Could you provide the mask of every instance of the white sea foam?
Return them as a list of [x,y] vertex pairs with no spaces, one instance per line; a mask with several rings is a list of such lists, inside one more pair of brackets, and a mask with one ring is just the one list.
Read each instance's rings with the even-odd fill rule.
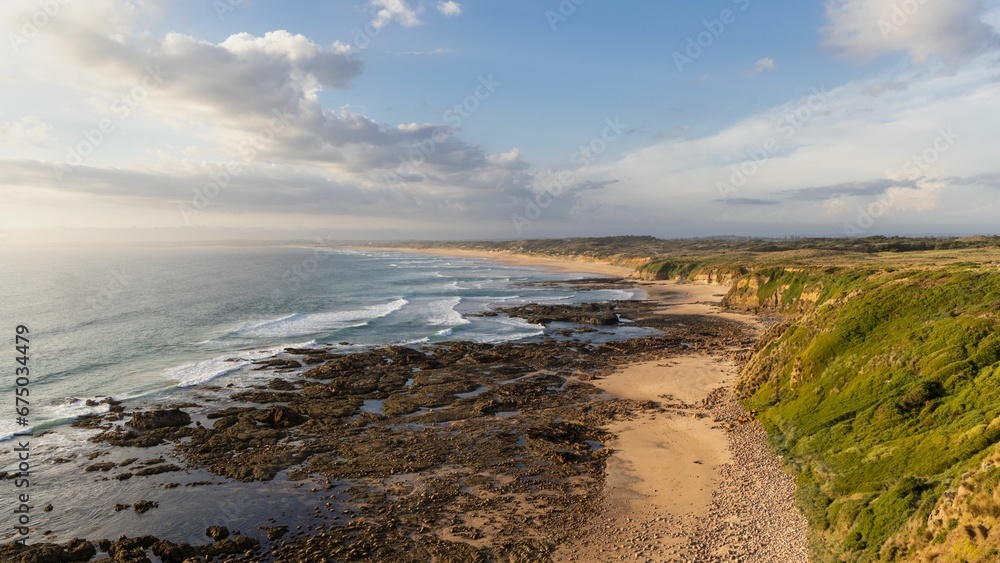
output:
[[[177,381],[179,387],[187,387],[203,383],[235,371],[249,364],[253,361],[270,357],[278,353],[281,349],[274,349],[265,351],[235,355],[228,355],[181,366],[168,370],[165,375],[169,378]],[[246,356],[252,355],[252,359]]]
[[339,248],[330,248],[323,246],[325,247],[314,247],[317,248],[322,248],[328,250],[333,253],[337,254],[352,255],[362,255],[371,256],[365,252],[361,250],[341,247]]
[[177,387],[188,387],[200,384],[236,371],[256,361],[271,358],[282,352],[286,347],[299,348],[308,348],[315,345],[315,340],[305,343],[284,345],[260,350],[237,352],[194,363],[187,364],[170,369],[165,372],[167,378],[177,381]]
[[544,330],[544,325],[531,323],[519,318],[514,317],[498,316],[496,321],[504,325],[512,327],[516,329],[529,330],[533,331]]
[[510,302],[504,305],[518,305],[537,304],[557,302],[567,301],[573,299],[574,296],[559,296],[545,297],[538,295],[534,296],[522,296],[506,299]]
[[0,423],[0,442],[8,440],[12,438],[14,434],[22,432],[29,433],[33,431],[33,427],[26,427],[17,425],[14,420],[2,420]]
[[516,299],[520,299],[522,297],[519,295],[513,295],[509,296],[480,296],[470,297],[470,299],[481,300],[490,302],[497,301],[504,301]]
[[507,289],[510,282],[510,278],[502,278],[496,279],[488,278],[478,281],[465,281],[457,285],[458,289],[480,290],[485,289]]
[[486,334],[475,334],[469,335],[469,339],[475,342],[484,343],[500,343],[518,340],[543,335],[544,333],[544,326],[539,324],[533,324],[518,318],[499,316],[492,320],[498,325],[495,329]]
[[[110,405],[99,403],[107,397],[100,397],[80,398],[74,397],[61,400],[59,403],[40,409],[40,413],[48,419],[59,421],[72,420],[85,415],[105,413],[109,411]],[[85,403],[88,399],[100,404],[90,406]]]
[[517,333],[486,335],[471,339],[475,342],[480,343],[498,344],[543,335],[545,330],[539,330],[531,333]]
[[627,290],[613,289],[603,289],[601,290],[594,290],[583,293],[580,295],[587,297],[588,299],[596,297],[602,300],[630,300],[635,296],[635,292]]
[[357,310],[304,314],[297,313],[270,320],[249,323],[233,331],[234,335],[251,338],[279,338],[324,333],[346,328],[364,326],[374,319],[385,317],[407,305],[408,301],[400,298],[389,303],[369,306]]
[[426,323],[435,326],[447,326],[452,327],[471,323],[466,319],[455,309],[461,302],[462,298],[458,297],[451,297],[427,303]]
[[56,404],[46,405],[40,405],[31,412],[31,420],[37,423],[31,427],[18,426],[13,420],[5,420],[0,423],[0,441],[9,440],[15,433],[28,432],[44,429],[57,424],[69,422],[86,415],[105,413],[109,411],[110,406],[106,404],[87,405],[86,402],[89,398],[98,403],[107,397],[86,397],[85,398],[73,397],[61,399]]

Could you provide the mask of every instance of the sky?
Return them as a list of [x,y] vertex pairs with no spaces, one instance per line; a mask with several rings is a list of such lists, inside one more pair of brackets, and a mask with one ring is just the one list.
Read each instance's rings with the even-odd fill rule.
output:
[[5,0],[0,7],[0,244],[259,239],[501,239],[638,234],[664,237],[934,235],[996,234],[1000,215],[1000,0],[806,0],[780,3],[757,0],[657,1],[611,0],[358,0],[277,2],[265,0]]

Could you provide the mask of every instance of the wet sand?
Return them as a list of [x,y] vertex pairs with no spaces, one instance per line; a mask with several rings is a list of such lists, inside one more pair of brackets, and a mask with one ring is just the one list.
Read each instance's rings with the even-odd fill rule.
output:
[[[807,561],[806,522],[794,506],[794,482],[771,452],[763,429],[727,394],[738,373],[738,366],[723,354],[694,354],[633,364],[592,383],[619,398],[659,402],[669,410],[667,414],[644,413],[635,420],[614,422],[604,427],[617,437],[610,446],[615,450],[606,467],[607,477],[601,513],[594,517],[582,537],[561,547],[555,554],[554,561],[609,561],[622,559],[644,561]],[[679,292],[657,313],[667,316],[695,315],[714,316],[740,321],[759,329],[759,323],[751,316],[721,311],[717,303],[727,287],[655,282],[651,296],[661,291]]]

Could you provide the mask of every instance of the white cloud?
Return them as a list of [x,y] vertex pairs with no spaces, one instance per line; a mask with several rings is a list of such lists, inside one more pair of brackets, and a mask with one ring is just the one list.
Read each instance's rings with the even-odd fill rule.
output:
[[841,197],[834,197],[823,202],[823,207],[826,215],[830,217],[836,217],[840,215],[846,202],[845,198]]
[[368,4],[377,10],[375,17],[372,21],[372,26],[376,29],[380,29],[394,21],[405,27],[413,27],[421,24],[417,11],[408,6],[406,0],[370,0]]
[[825,36],[824,45],[836,52],[863,60],[869,60],[883,53],[903,51],[915,62],[922,63],[935,56],[945,60],[955,62],[967,59],[990,45],[996,44],[996,30],[982,20],[985,8],[980,0],[829,0],[826,4],[827,25],[822,30]]
[[522,158],[521,150],[516,147],[507,152],[489,156],[488,161],[493,165],[502,169],[519,170],[527,168],[527,164]]
[[[278,30],[260,35],[239,33],[219,42],[179,33],[152,35],[141,11],[121,11],[119,2],[70,3],[17,57],[0,57],[0,71],[19,87],[5,91],[7,115],[0,117],[0,141],[8,146],[0,160],[0,223],[25,225],[42,220],[54,225],[119,225],[142,220],[162,227],[182,225],[176,210],[228,160],[242,161],[241,144],[257,136],[278,111],[288,113],[288,124],[258,146],[254,156],[197,221],[200,226],[325,225],[353,215],[357,221],[419,228],[434,223],[456,225],[456,234],[514,236],[510,212],[524,213],[524,200],[536,198],[541,185],[558,180],[559,170],[534,172],[518,148],[494,155],[460,137],[455,129],[433,121],[381,123],[363,114],[359,106],[324,107],[321,90],[349,87],[362,72],[363,65],[344,44],[322,45],[305,36]],[[563,235],[580,229],[645,229],[686,235],[783,229],[800,232],[825,226],[833,233],[862,206],[881,196],[893,202],[879,225],[905,225],[921,212],[921,224],[993,225],[1000,194],[1000,169],[993,162],[1000,117],[993,106],[1000,93],[995,60],[934,40],[933,53],[965,53],[964,63],[945,74],[924,69],[896,70],[838,87],[787,137],[782,124],[804,108],[804,98],[749,116],[711,135],[696,136],[697,128],[677,127],[615,162],[605,158],[573,172],[572,181],[525,236]],[[142,82],[147,67],[160,68],[169,77],[144,99],[67,182],[55,181],[51,164],[62,159],[62,147],[77,144],[102,118],[118,119],[108,106]],[[718,185],[770,137],[781,145],[732,196],[721,203]],[[885,45],[829,30],[828,46],[857,55],[899,50],[913,54],[917,42]],[[381,24],[417,25],[421,14],[418,2],[373,1]],[[904,163],[932,147],[940,128],[952,128],[959,137],[954,146],[913,175]],[[750,70],[754,76],[777,66],[765,57]],[[35,0],[18,0],[17,19],[25,9],[36,10]]]
[[437,10],[446,17],[457,17],[462,13],[462,9],[459,3],[452,0],[440,1],[437,5]]
[[[582,195],[580,223],[625,221],[634,225],[676,224],[680,235],[685,227],[706,235],[713,232],[772,233],[777,229],[800,233],[843,234],[842,225],[855,219],[859,209],[880,199],[893,202],[878,223],[881,232],[906,232],[915,225],[985,229],[996,221],[990,217],[990,204],[1000,200],[1000,167],[995,162],[995,131],[1000,130],[1000,115],[992,108],[1000,94],[993,57],[985,53],[950,73],[896,70],[826,91],[826,101],[804,97],[750,116],[714,134],[700,137],[670,138],[634,151],[615,162],[594,165],[574,172],[578,182],[620,180],[604,189]],[[885,88],[885,84],[906,84],[907,88]],[[770,140],[774,151],[764,150]],[[922,213],[919,223],[912,215]]]
[[[254,227],[271,215],[276,225],[329,224],[318,217],[350,215],[369,218],[369,226],[378,223],[499,225],[497,233],[508,229],[507,218],[496,213],[513,197],[527,193],[528,166],[517,149],[496,156],[460,138],[454,128],[442,123],[380,123],[347,106],[332,109],[321,104],[320,90],[348,87],[361,72],[362,64],[344,44],[321,45],[307,37],[278,29],[259,36],[240,32],[218,43],[178,32],[159,37],[149,33],[136,13],[118,14],[116,2],[96,0],[90,5],[70,4],[26,48],[32,56],[0,59],[0,71],[17,78],[18,98],[0,122],[0,143],[12,145],[0,159],[0,224],[33,224],[23,210],[45,210],[36,225],[121,226],[134,220],[162,227],[187,225],[177,210],[227,162],[241,164],[222,195],[194,220],[197,225]],[[58,181],[52,167],[65,162],[63,146],[76,146],[104,119],[112,120],[115,130],[103,136],[82,164],[74,165],[69,181]],[[402,2],[379,1],[383,21],[415,26],[418,13]],[[132,99],[127,118],[110,108],[124,96],[139,91],[142,99]],[[165,79],[145,88],[150,67]],[[30,144],[49,140],[54,147],[31,148]],[[53,92],[49,100],[23,93]],[[32,2],[21,2],[17,10],[32,9]],[[115,211],[79,213],[81,208]],[[285,124],[269,129],[277,118]]]
[[744,72],[744,76],[748,78],[752,78],[768,70],[772,71],[777,68],[775,63],[772,59],[765,57],[757,61],[752,68],[749,69]]
[[44,121],[34,115],[27,115],[9,122],[0,120],[0,141],[13,146],[30,145],[42,145],[51,140],[49,132],[52,128],[51,124]]
[[915,188],[908,188],[896,187],[886,190],[885,198],[890,204],[890,209],[919,212],[931,211],[939,207],[939,196],[942,190],[948,187],[947,183],[939,179],[920,179],[915,182]]
[[[69,87],[88,90],[96,96],[90,106],[111,106],[114,99],[147,82],[152,68],[159,78],[155,92],[142,100],[141,108],[164,119],[224,123],[243,128],[260,128],[260,120],[270,120],[276,110],[300,114],[315,104],[318,92],[325,88],[346,88],[361,71],[361,62],[339,43],[326,48],[300,35],[277,29],[260,37],[247,33],[236,34],[217,44],[179,33],[169,33],[162,39],[147,38],[123,45],[94,34],[58,35],[55,48],[60,52],[47,61],[53,66],[44,75],[47,79],[62,80]],[[64,69],[91,68],[90,77],[82,78],[75,72],[57,72]]]

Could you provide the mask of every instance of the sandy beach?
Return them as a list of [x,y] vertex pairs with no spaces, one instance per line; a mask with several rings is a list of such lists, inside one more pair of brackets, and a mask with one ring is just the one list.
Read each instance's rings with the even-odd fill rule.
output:
[[[694,352],[689,355],[628,365],[611,376],[591,383],[620,398],[660,402],[668,412],[644,415],[633,421],[616,421],[605,428],[617,437],[612,445],[614,452],[607,465],[607,479],[601,514],[595,517],[582,537],[561,547],[554,556],[555,561],[608,561],[625,559],[651,562],[670,561],[807,561],[807,523],[794,506],[794,480],[781,469],[779,460],[771,453],[764,430],[729,396],[728,389],[738,375],[738,367],[725,355]],[[673,293],[658,314],[678,317],[692,315],[716,316],[743,322],[759,330],[761,325],[753,316],[721,311],[718,302],[727,289],[723,286],[652,282],[661,292],[651,291],[651,295]]]

